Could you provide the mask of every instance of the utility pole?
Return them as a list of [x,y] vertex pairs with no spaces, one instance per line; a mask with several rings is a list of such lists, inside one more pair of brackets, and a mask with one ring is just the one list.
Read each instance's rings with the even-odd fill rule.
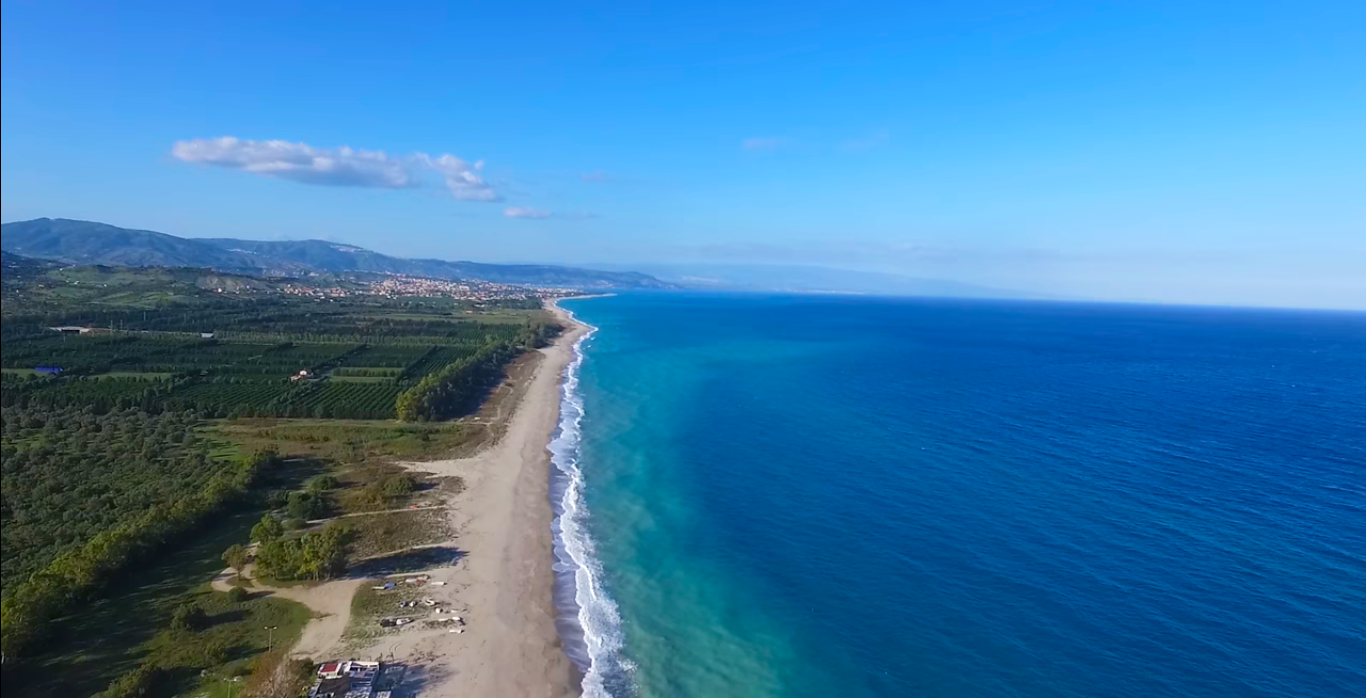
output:
[[267,626],[263,629],[268,629],[268,652],[273,650],[273,631],[279,627],[277,626]]

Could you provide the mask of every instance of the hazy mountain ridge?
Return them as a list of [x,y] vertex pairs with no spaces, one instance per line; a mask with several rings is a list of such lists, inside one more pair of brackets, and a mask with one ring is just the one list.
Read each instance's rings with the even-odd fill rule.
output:
[[[689,287],[722,291],[742,291],[855,294],[901,296],[972,298],[1024,298],[1041,299],[1047,296],[1018,290],[997,288],[944,279],[926,278],[879,272],[849,270],[811,265],[672,263],[646,264],[633,267],[667,282]],[[594,264],[592,268],[614,270],[618,265]]]
[[190,239],[153,231],[127,229],[96,222],[42,218],[2,224],[0,240],[5,251],[30,257],[79,264],[122,266],[203,267],[233,272],[278,275],[357,271],[400,274],[445,279],[473,279],[498,283],[599,288],[669,288],[673,285],[639,272],[594,270],[548,265],[510,265],[393,257],[355,246],[316,240],[290,241],[262,241],[227,238]]

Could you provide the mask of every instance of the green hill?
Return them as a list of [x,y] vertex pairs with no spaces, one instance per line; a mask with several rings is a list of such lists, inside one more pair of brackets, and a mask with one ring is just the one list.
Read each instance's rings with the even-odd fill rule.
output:
[[227,238],[189,239],[152,231],[127,229],[96,222],[44,218],[8,223],[1,226],[3,251],[20,255],[75,264],[144,267],[199,267],[233,272],[275,275],[299,275],[311,272],[377,272],[442,279],[469,279],[499,283],[601,289],[671,288],[650,275],[627,271],[603,271],[551,265],[512,265],[393,257],[350,245],[317,240],[291,241],[261,241]]

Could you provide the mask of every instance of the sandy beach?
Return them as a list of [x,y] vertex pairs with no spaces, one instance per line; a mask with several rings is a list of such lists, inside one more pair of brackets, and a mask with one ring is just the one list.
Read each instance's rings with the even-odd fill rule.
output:
[[[558,424],[561,381],[577,340],[589,329],[552,304],[549,308],[568,329],[549,347],[539,350],[498,389],[511,391],[514,406],[501,439],[471,457],[400,464],[420,474],[461,477],[466,487],[445,501],[451,535],[445,542],[418,547],[449,557],[451,563],[422,571],[427,580],[421,591],[448,618],[461,617],[461,625],[415,625],[370,641],[348,638],[353,596],[365,586],[415,575],[350,576],[315,585],[279,588],[257,584],[256,588],[306,605],[316,614],[292,649],[292,655],[319,661],[346,658],[382,660],[406,665],[401,696],[518,696],[556,698],[580,695],[581,676],[565,653],[555,625],[552,519],[549,491],[551,462],[548,446]],[[235,571],[227,568],[211,582],[214,589],[227,592]],[[249,564],[242,575],[250,580],[255,571]]]
[[[514,408],[501,438],[493,446],[466,458],[400,464],[418,473],[461,477],[466,487],[446,501],[451,537],[442,543],[418,546],[451,557],[451,563],[422,571],[428,581],[422,593],[450,618],[461,617],[462,625],[411,626],[368,642],[347,637],[353,596],[365,586],[414,575],[350,576],[315,585],[279,588],[257,584],[255,588],[307,605],[315,614],[292,649],[292,655],[322,661],[343,658],[374,659],[406,665],[402,696],[518,696],[556,698],[580,695],[581,676],[565,653],[555,625],[552,513],[549,497],[551,456],[547,448],[558,424],[561,379],[573,356],[574,343],[589,329],[552,304],[549,308],[567,328],[552,345],[541,350],[499,388],[512,391]],[[212,580],[213,589],[228,591],[235,571],[229,567]],[[243,569],[243,577],[254,578],[254,565]]]
[[409,687],[423,696],[517,696],[554,697],[579,695],[580,676],[565,654],[556,630],[553,598],[552,510],[549,502],[550,456],[547,447],[559,420],[560,379],[573,357],[573,343],[588,329],[553,304],[550,309],[568,329],[551,346],[541,350],[534,371],[517,387],[517,405],[502,438],[490,448],[469,458],[405,464],[412,469],[437,475],[457,475],[465,480],[466,490],[450,499],[451,544],[461,553],[453,565],[429,571],[432,580],[446,584],[431,589],[433,596],[461,614],[467,623],[463,633],[415,629],[387,637],[359,655],[389,658],[409,664]]

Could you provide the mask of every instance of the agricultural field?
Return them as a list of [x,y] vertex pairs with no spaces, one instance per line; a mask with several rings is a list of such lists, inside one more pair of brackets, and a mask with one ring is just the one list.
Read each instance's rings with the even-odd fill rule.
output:
[[[101,410],[137,407],[154,412],[191,410],[206,418],[278,417],[305,418],[382,419],[395,417],[399,396],[414,389],[441,394],[447,405],[426,402],[408,418],[446,418],[478,403],[487,381],[497,377],[500,367],[527,347],[542,343],[557,330],[544,315],[520,309],[477,316],[424,306],[286,300],[267,296],[257,301],[187,310],[177,307],[158,309],[74,309],[68,314],[6,316],[0,365],[5,371],[3,405],[88,406]],[[466,374],[479,376],[462,395],[450,395],[427,376],[453,384]]]

